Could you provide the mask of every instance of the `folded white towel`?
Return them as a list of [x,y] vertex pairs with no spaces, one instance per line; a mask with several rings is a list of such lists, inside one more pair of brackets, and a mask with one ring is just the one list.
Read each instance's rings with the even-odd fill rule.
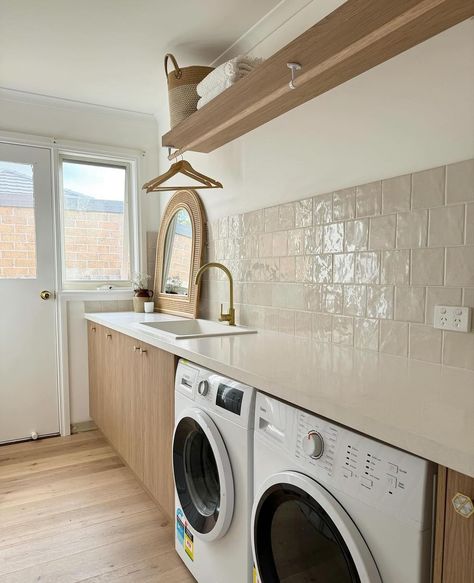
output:
[[250,72],[264,60],[262,59],[249,57],[242,55],[230,60],[216,68],[197,85],[197,92],[200,97],[204,97],[209,93],[214,91],[216,87],[224,87],[223,90],[231,85],[224,86],[227,82],[233,83],[240,79],[241,77]]
[[235,84],[233,81],[228,80],[216,86],[198,100],[197,105],[197,109],[199,109],[217,96],[228,88]]

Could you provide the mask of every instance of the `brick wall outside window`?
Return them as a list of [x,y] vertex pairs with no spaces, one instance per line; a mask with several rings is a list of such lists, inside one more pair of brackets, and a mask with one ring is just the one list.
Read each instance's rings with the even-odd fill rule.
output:
[[36,254],[35,235],[34,212],[34,208],[8,207],[0,207],[0,278],[32,278],[36,277]]
[[[117,213],[66,210],[64,220],[66,271],[66,278],[70,280],[79,279],[97,279],[104,280],[127,279],[129,275],[128,259],[124,257],[123,214]],[[36,262],[34,209],[8,206],[0,207],[0,278],[36,278]]]
[[65,210],[64,218],[65,254],[66,280],[120,280],[129,278],[128,253],[124,258],[124,235],[123,230],[124,216],[120,213],[94,212],[87,211]]

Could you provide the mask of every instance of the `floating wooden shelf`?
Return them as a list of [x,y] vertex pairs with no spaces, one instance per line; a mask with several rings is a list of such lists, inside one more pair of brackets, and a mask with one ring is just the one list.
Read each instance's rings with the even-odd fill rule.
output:
[[[474,15],[474,0],[349,0],[275,54],[256,69],[171,130],[162,137],[162,145],[184,151],[210,152],[307,101],[339,85],[408,49]],[[287,62],[299,62],[303,68],[297,73],[294,90],[289,89],[290,73]]]

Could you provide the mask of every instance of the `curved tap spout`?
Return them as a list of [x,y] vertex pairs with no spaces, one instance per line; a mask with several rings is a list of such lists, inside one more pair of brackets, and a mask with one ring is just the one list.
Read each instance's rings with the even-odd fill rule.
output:
[[223,313],[223,306],[221,303],[221,312],[220,316],[219,321],[225,321],[229,323],[229,326],[235,326],[235,311],[234,307],[233,286],[233,278],[231,273],[227,267],[222,264],[215,262],[211,262],[202,266],[197,273],[195,282],[198,286],[203,273],[209,268],[214,267],[222,270],[227,276],[229,280],[229,313]]

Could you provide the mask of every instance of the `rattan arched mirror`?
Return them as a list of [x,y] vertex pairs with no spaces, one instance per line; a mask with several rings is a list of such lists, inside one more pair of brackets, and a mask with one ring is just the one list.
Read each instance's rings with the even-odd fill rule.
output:
[[199,290],[195,283],[196,274],[201,265],[205,241],[205,215],[201,200],[197,193],[193,190],[182,190],[175,192],[168,203],[162,218],[157,244],[156,262],[154,284],[155,311],[189,317],[196,317],[199,298]]

